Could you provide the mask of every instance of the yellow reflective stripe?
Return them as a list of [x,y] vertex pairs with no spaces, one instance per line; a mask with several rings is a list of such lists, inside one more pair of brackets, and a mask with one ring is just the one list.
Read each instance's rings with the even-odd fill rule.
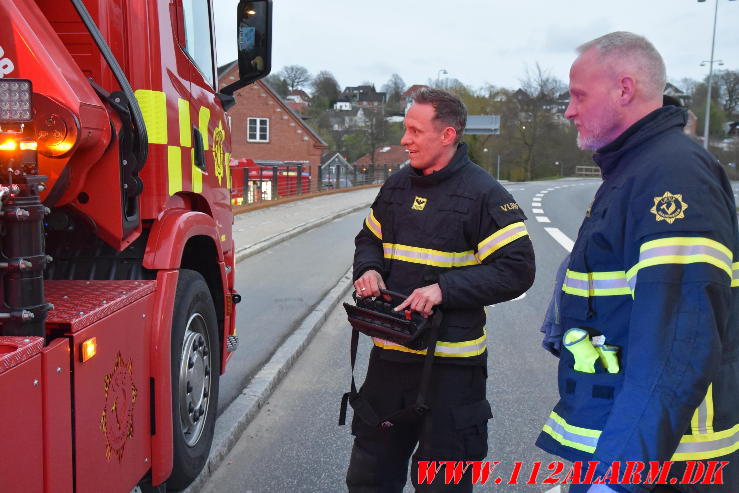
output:
[[705,460],[725,456],[739,450],[739,423],[731,428],[723,431],[703,434],[689,435],[685,435],[681,438],[680,443],[675,453],[670,460],[674,461]]
[[168,146],[168,190],[170,196],[182,191],[182,163],[181,148],[178,146]]
[[735,263],[734,263],[732,267],[733,271],[733,279],[731,285],[731,287],[739,287],[739,262]]
[[482,241],[478,245],[478,258],[481,262],[491,254],[519,238],[529,235],[524,222],[515,222],[497,231]]
[[[710,432],[702,434],[684,435],[671,459],[673,461],[706,460],[728,455],[739,449],[739,423],[729,429],[717,432]],[[553,411],[542,430],[548,434],[561,444],[586,452],[594,452],[602,431],[598,430],[583,428],[571,425]]]
[[379,239],[382,240],[381,224],[375,217],[372,209],[370,209],[370,212],[365,221],[365,223],[370,231]]
[[675,264],[708,263],[724,271],[732,278],[732,264],[733,254],[728,248],[716,241],[702,237],[670,237],[650,241],[643,244],[640,248],[639,262],[627,271],[627,278],[631,284],[635,284],[632,280],[637,274],[640,269],[656,265]]
[[699,406],[697,407],[691,420],[691,430],[693,435],[713,433],[713,414],[714,416],[713,401],[712,384],[710,384],[707,391],[706,396]]
[[203,172],[195,163],[194,148],[191,148],[191,173],[192,191],[196,193],[202,193],[202,180]]
[[227,183],[227,187],[230,189],[232,188],[232,184],[230,170],[230,158],[231,154],[229,153],[225,153],[225,170]]
[[383,243],[384,258],[408,262],[447,268],[474,265],[479,263],[473,251],[459,252],[447,252],[398,244]]
[[192,130],[190,124],[190,108],[189,101],[181,99],[178,99],[179,132],[180,145],[186,147],[191,147]]
[[155,91],[143,89],[135,90],[135,96],[139,104],[145,124],[149,144],[168,144],[167,114],[166,99],[166,94],[161,91]]
[[[484,353],[486,349],[486,332],[483,328],[483,335],[476,339],[468,341],[454,342],[438,341],[434,353],[436,357],[473,357]],[[375,345],[383,349],[392,350],[408,353],[423,355],[427,355],[427,350],[417,350],[411,349],[396,343],[379,338],[373,337],[373,341]]]
[[546,423],[543,427],[543,431],[560,443],[575,449],[590,453],[594,452],[601,432],[597,430],[593,430],[570,425],[562,418],[556,412],[552,411]]
[[199,111],[199,129],[202,136],[203,141],[204,151],[209,151],[209,137],[210,109],[206,107],[201,107]]
[[566,273],[562,289],[565,293],[582,297],[603,296],[631,295],[631,289],[628,285],[625,271],[612,271],[583,273],[574,271],[568,269]]

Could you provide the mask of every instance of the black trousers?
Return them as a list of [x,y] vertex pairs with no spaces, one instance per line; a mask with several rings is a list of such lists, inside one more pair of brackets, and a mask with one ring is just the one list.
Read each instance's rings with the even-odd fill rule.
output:
[[[458,484],[444,485],[444,469],[431,484],[418,484],[418,461],[454,461],[483,460],[487,453],[487,420],[493,416],[486,398],[486,369],[481,366],[467,366],[444,363],[443,358],[437,358],[432,369],[430,389],[425,399],[431,410],[416,423],[399,423],[387,428],[366,425],[355,413],[352,422],[352,432],[355,438],[346,479],[349,493],[387,493],[402,492],[408,475],[408,463],[412,455],[411,479],[418,492],[452,491],[472,491],[471,468]],[[371,354],[367,376],[359,392],[380,417],[385,417],[416,402],[423,364],[394,362],[381,359],[381,349],[374,348]]]

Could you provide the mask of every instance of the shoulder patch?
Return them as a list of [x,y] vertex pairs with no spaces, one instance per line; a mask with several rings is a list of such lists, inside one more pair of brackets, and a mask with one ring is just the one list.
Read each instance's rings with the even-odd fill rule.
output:
[[509,202],[511,203],[504,204],[499,206],[500,208],[503,212],[507,212],[520,209],[519,205],[515,202]]
[[654,205],[649,211],[654,214],[657,222],[664,221],[671,225],[676,220],[685,218],[685,211],[688,207],[687,203],[683,201],[682,194],[673,194],[668,191],[666,191],[662,196],[654,197]]

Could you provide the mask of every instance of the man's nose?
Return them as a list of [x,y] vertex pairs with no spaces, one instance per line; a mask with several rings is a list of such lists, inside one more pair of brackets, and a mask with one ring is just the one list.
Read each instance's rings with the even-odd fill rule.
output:
[[573,101],[571,100],[568,105],[564,114],[565,118],[570,119],[571,119],[575,116],[576,112],[574,106]]
[[400,144],[403,146],[409,145],[410,144],[410,140],[408,136],[408,132],[404,132],[404,133],[400,141]]

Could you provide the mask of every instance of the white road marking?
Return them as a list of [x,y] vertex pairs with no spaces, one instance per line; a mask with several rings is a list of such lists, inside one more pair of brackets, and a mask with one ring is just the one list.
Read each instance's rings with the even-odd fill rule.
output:
[[544,228],[566,251],[571,252],[574,245],[574,241],[557,228],[551,227],[546,227]]
[[538,222],[545,223],[549,223],[551,222],[548,217],[544,216],[535,216],[535,217]]
[[542,214],[544,213],[543,209],[533,208],[532,211],[532,213],[537,214]]

